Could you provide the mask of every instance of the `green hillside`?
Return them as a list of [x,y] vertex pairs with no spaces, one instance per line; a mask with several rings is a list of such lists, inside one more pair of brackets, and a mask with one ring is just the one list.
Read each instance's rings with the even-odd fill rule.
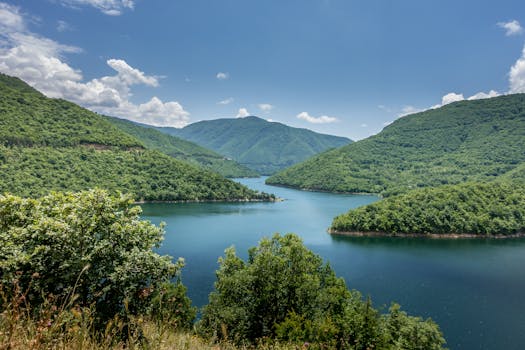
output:
[[158,151],[146,149],[146,145],[134,137],[120,130],[105,118],[67,101],[48,98],[18,79],[0,74],[0,193],[7,192],[24,196],[40,196],[54,190],[80,190],[96,187],[133,193],[137,199],[152,200],[245,200],[252,199],[269,200],[269,196],[257,193],[237,183],[225,179],[219,175],[173,158]]
[[469,234],[486,236],[495,235],[509,235],[525,233],[525,187],[503,182],[492,182],[488,183],[468,183],[456,185],[446,185],[433,188],[417,189],[404,194],[393,196],[372,204],[352,210],[335,218],[331,228],[331,233],[359,232],[361,233],[374,232],[393,234],[399,233],[406,234]]
[[258,173],[246,167],[211,150],[205,148],[196,144],[174,136],[172,136],[150,127],[145,127],[139,124],[126,120],[107,116],[107,120],[118,128],[133,136],[139,140],[149,149],[154,149],[178,159],[186,161],[195,165],[199,165],[218,173],[226,177],[257,177]]
[[394,122],[377,135],[335,150],[329,151],[285,170],[267,179],[267,183],[306,189],[342,192],[356,192],[379,193],[386,195],[404,192],[413,188],[459,183],[467,181],[483,181],[492,180],[515,169],[520,163],[525,162],[525,94],[514,94],[488,99],[456,102],[443,107],[403,117]]
[[203,121],[191,124],[181,129],[171,128],[158,128],[164,132],[194,142],[233,159],[245,166],[256,171],[261,174],[268,175],[302,161],[312,156],[328,149],[342,146],[352,142],[346,138],[316,133],[309,130],[290,127],[280,123],[270,122],[253,116],[244,118],[222,119]]

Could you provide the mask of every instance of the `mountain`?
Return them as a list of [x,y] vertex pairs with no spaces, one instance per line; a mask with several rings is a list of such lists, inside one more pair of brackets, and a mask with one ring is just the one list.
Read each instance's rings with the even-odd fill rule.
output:
[[96,187],[132,193],[140,200],[269,200],[270,196],[258,193],[214,173],[173,158],[156,150],[150,150],[138,139],[114,126],[104,117],[64,100],[48,98],[18,79],[0,73],[0,193],[7,192],[23,196],[40,196],[51,191],[75,191]]
[[244,118],[220,119],[203,121],[191,124],[181,129],[171,128],[157,128],[161,131],[196,143],[233,159],[241,164],[262,174],[268,175],[304,160],[314,155],[332,148],[343,146],[352,141],[346,138],[316,133],[310,130],[290,127],[280,123],[267,121],[258,117],[252,116]]
[[113,125],[138,139],[143,144],[150,149],[154,149],[178,159],[197,165],[201,166],[229,178],[238,177],[258,177],[256,172],[228,158],[194,143],[165,133],[145,125],[132,122],[128,120],[111,117],[105,118]]
[[[487,99],[457,102],[438,108],[400,118],[376,135],[335,150],[326,152],[285,170],[267,179],[267,183],[305,189],[341,192],[358,192],[379,193],[386,195],[401,193],[414,188],[447,184],[455,184],[467,181],[489,181],[512,171],[525,161],[525,94],[513,94]],[[515,169],[513,177],[523,176],[524,172],[522,167],[521,173]]]

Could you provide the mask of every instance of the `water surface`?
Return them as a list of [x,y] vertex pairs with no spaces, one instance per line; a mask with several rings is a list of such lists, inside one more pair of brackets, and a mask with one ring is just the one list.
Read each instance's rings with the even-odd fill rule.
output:
[[166,222],[166,235],[160,253],[187,259],[183,274],[183,281],[194,304],[201,306],[207,303],[207,297],[213,286],[218,258],[228,246],[234,245],[239,255],[246,258],[248,248],[257,244],[260,238],[278,232],[282,233],[293,232],[300,235],[308,247],[328,260],[338,275],[344,277],[348,286],[370,296],[377,307],[388,307],[391,301],[397,301],[409,313],[433,318],[441,327],[451,349],[525,349],[525,239],[499,240],[438,240],[395,238],[369,238],[333,237],[325,233],[333,217],[352,208],[376,201],[377,197],[308,192],[264,185],[264,178],[238,180],[252,188],[274,193],[287,200],[275,203],[200,203],[148,204],[142,205],[145,218],[157,223]]

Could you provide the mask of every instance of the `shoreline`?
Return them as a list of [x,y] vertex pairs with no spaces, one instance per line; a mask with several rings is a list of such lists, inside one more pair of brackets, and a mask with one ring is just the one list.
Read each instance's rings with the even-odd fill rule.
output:
[[160,200],[143,200],[135,201],[132,203],[136,205],[141,204],[147,204],[154,203],[152,204],[165,203],[169,204],[184,203],[250,203],[265,202],[270,203],[281,202],[285,200],[282,198],[276,198],[271,200],[261,199],[205,199],[201,200],[197,199],[191,200],[166,200],[168,201]]
[[332,191],[317,189],[303,188],[296,186],[287,185],[281,184],[274,184],[266,183],[265,181],[265,185],[284,188],[298,190],[308,192],[315,192],[324,193],[339,194],[354,195],[358,195],[375,196],[379,198],[383,198],[382,194],[377,193],[363,192],[358,192],[336,191]]
[[436,239],[502,239],[521,238],[525,238],[525,232],[505,235],[505,234],[488,235],[476,234],[447,233],[444,234],[420,233],[406,234],[408,233],[392,233],[376,231],[367,232],[359,231],[339,231],[328,229],[328,234],[336,236],[359,237],[384,237],[407,238]]

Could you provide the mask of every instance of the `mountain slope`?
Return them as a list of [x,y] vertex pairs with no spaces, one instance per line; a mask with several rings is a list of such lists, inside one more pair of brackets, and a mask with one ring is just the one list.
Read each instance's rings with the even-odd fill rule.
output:
[[270,122],[254,116],[244,118],[222,119],[203,121],[191,124],[181,129],[171,128],[157,128],[164,132],[199,144],[231,158],[251,169],[263,174],[268,175],[304,160],[318,153],[328,149],[345,145],[352,141],[346,138],[316,133],[309,130],[290,127],[280,123]]
[[241,165],[211,150],[205,148],[194,143],[162,132],[148,126],[146,127],[128,120],[110,117],[106,119],[116,127],[135,137],[149,149],[154,149],[178,159],[203,167],[218,173],[226,177],[258,177],[256,172]]
[[39,196],[55,190],[80,190],[95,187],[134,193],[137,199],[150,200],[225,200],[270,199],[267,195],[259,194],[239,184],[226,179],[214,173],[175,159],[158,151],[146,149],[143,143],[109,123],[105,118],[64,100],[50,99],[30,87],[19,79],[0,74],[0,191],[25,196]]
[[389,194],[404,192],[412,188],[450,184],[480,180],[485,181],[494,179],[512,170],[525,160],[525,94],[514,94],[489,99],[456,102],[440,108],[419,113],[400,118],[376,135],[341,148],[327,152],[285,170],[268,179],[266,183],[315,190],[350,192],[363,192]]

